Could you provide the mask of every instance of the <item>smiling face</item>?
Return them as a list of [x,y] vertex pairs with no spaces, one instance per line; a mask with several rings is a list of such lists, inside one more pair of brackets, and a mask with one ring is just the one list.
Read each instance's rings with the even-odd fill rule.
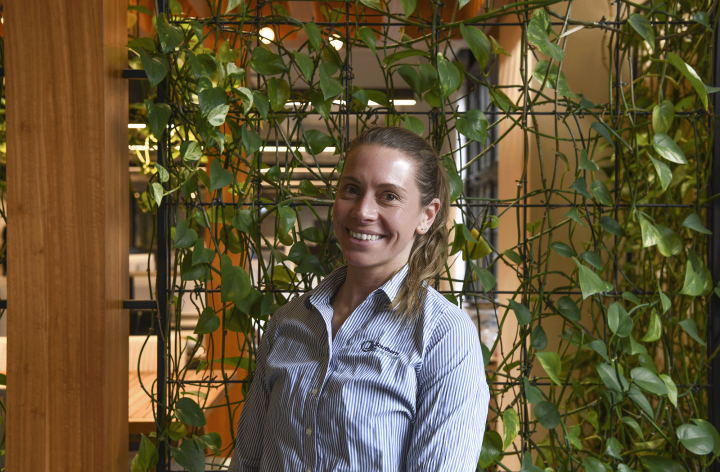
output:
[[375,145],[366,145],[354,150],[345,163],[333,209],[333,219],[334,229],[346,260],[350,266],[372,269],[389,275],[407,263],[416,234],[424,234],[430,228],[439,207],[439,200],[435,199],[428,207],[422,207],[420,191],[415,180],[415,164],[399,150]]

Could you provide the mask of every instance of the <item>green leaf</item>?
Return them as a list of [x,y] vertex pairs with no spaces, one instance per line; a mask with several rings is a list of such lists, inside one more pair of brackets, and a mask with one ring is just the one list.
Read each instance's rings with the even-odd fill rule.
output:
[[312,273],[319,277],[323,277],[326,275],[323,267],[317,257],[311,254],[306,254],[301,256],[298,264],[296,267],[296,272],[302,274]]
[[633,14],[628,17],[628,22],[632,27],[649,45],[652,51],[655,52],[655,36],[654,31],[650,22],[646,17],[640,14]]
[[214,87],[212,88],[205,89],[198,93],[198,99],[201,115],[202,116],[208,116],[210,112],[220,106],[228,104],[228,97],[226,92],[220,88]]
[[529,403],[534,404],[540,403],[543,399],[542,393],[540,389],[530,384],[530,383],[527,377],[524,377],[523,380],[525,394],[527,399]]
[[596,200],[602,204],[606,206],[613,207],[613,200],[609,190],[605,184],[602,181],[596,180],[591,183],[591,191]]
[[476,265],[471,259],[470,263],[478,279],[481,283],[484,292],[488,292],[492,290],[496,284],[496,280],[492,274],[492,273],[485,269]]
[[648,470],[648,472],[687,472],[685,468],[676,462],[672,460],[657,456],[645,456],[641,455],[640,458],[643,464]]
[[128,48],[139,53],[139,49],[143,49],[147,52],[151,53],[156,52],[156,47],[155,43],[153,39],[149,37],[143,37],[132,40],[125,46]]
[[177,223],[175,231],[175,240],[173,248],[189,248],[193,246],[198,237],[197,233],[193,229],[189,227],[189,220],[182,220]]
[[456,170],[455,165],[451,157],[447,156],[443,163],[446,171],[450,186],[450,201],[453,202],[462,194],[464,184],[463,183],[462,179]]
[[162,201],[164,194],[164,190],[161,184],[157,182],[155,182],[150,185],[148,190],[153,199],[158,207],[159,207]]
[[196,79],[199,79],[203,77],[211,77],[216,70],[216,63],[213,57],[207,54],[200,54],[196,56],[192,51],[188,51],[187,55],[190,66]]
[[548,429],[553,429],[559,425],[561,420],[560,413],[555,405],[546,401],[542,401],[535,406],[534,411],[535,416],[542,426]]
[[161,47],[162,52],[166,54],[174,50],[183,43],[184,37],[182,30],[169,24],[164,13],[160,13],[157,17],[155,25],[158,33],[158,37]]
[[665,100],[653,109],[652,118],[653,129],[655,133],[667,134],[672,125],[675,116],[674,105],[670,100]]
[[535,355],[550,378],[554,382],[558,385],[562,386],[562,383],[559,378],[562,368],[561,361],[557,353],[553,352],[537,351]]
[[184,141],[180,147],[180,154],[186,162],[194,162],[199,160],[202,158],[203,152],[202,148],[200,144],[194,141]]
[[512,300],[508,300],[509,304],[515,315],[520,325],[524,326],[530,323],[532,319],[532,315],[528,308],[524,305],[511,299]]
[[411,14],[412,15],[416,8],[417,4],[417,0],[401,0],[401,6],[402,6],[405,17],[406,18],[410,18]]
[[[387,66],[389,66],[401,60],[411,57],[424,57],[429,59],[430,57],[429,52],[420,50],[410,48],[412,49],[404,49],[398,52],[389,55],[384,58],[382,62]],[[374,39],[374,32],[373,37]]]
[[698,455],[705,455],[709,454],[713,451],[715,443],[714,438],[709,432],[697,425],[683,424],[677,428],[676,434],[679,440],[688,451]]
[[593,172],[600,170],[598,166],[595,162],[588,159],[588,155],[586,150],[582,150],[580,156],[580,164],[579,168],[583,170],[587,170]]
[[247,124],[242,127],[241,133],[242,143],[245,150],[246,157],[250,157],[259,150],[262,144],[262,138],[251,128]]
[[309,180],[304,179],[300,182],[299,187],[300,192],[307,196],[314,197],[321,195],[320,190]]
[[130,5],[127,7],[128,11],[135,11],[148,15],[152,15],[152,13],[148,8],[141,5]]
[[608,354],[607,346],[603,340],[598,339],[589,343],[588,346],[589,347],[596,352],[605,360],[610,363],[610,360]]
[[654,342],[660,339],[662,332],[662,322],[658,314],[653,309],[647,330],[641,341],[647,343]]
[[691,318],[681,320],[683,321],[677,322],[688,335],[702,346],[706,346],[706,342],[699,336],[697,330],[697,326],[695,320]]
[[312,83],[314,72],[314,65],[313,61],[311,57],[305,54],[301,53],[297,51],[293,51],[294,58],[296,63],[301,71],[305,79],[309,84]]
[[630,335],[633,325],[633,320],[628,314],[624,307],[617,302],[613,302],[608,309],[608,326],[612,332],[616,334],[619,338],[624,338]]
[[673,175],[672,171],[668,165],[663,162],[650,157],[655,169],[661,184],[662,190],[665,191],[671,183]]
[[423,63],[419,65],[420,87],[421,93],[431,89],[437,82],[438,80],[437,70],[429,63]]
[[205,469],[205,456],[202,447],[196,443],[194,439],[190,440],[186,439],[182,443],[179,448],[173,447],[171,449],[171,454],[177,463],[189,472],[203,472]]
[[163,55],[155,53],[147,54],[144,49],[140,49],[138,52],[140,56],[142,64],[148,78],[151,88],[157,86],[166,76],[170,70],[168,59]]
[[192,267],[199,264],[210,263],[214,260],[215,256],[215,251],[209,248],[205,248],[203,240],[200,238],[198,238],[195,243],[193,248],[192,257]]
[[523,458],[521,467],[520,472],[543,472],[543,469],[537,466],[532,463],[532,454],[528,451]]
[[264,121],[266,120],[270,106],[269,99],[266,95],[259,91],[253,91],[254,105],[257,110],[260,114]]
[[221,63],[233,63],[239,59],[239,52],[232,49],[230,43],[227,41],[223,41],[219,48],[217,55],[218,59]]
[[167,126],[172,112],[170,106],[164,103],[159,104],[155,104],[149,100],[144,101],[148,115],[150,128],[153,134],[158,141],[162,141],[162,136]]
[[545,349],[548,343],[547,336],[542,326],[538,325],[533,330],[531,336],[531,346],[535,349],[539,351]]
[[339,95],[344,91],[343,87],[338,80],[334,78],[329,74],[328,69],[332,66],[328,66],[328,64],[321,64],[319,70],[320,68],[320,81],[321,89],[323,93],[325,100],[331,99]]
[[688,264],[686,264],[686,272],[683,287],[679,294],[691,296],[704,296],[709,294],[712,290],[713,286],[711,274],[705,264],[692,249],[688,249]]
[[376,55],[376,38],[375,33],[370,27],[362,26],[358,31],[358,35],[365,45]]
[[645,412],[650,418],[654,417],[654,412],[650,403],[645,396],[637,386],[632,385],[628,391],[628,395],[635,404],[639,408]]
[[621,453],[622,447],[619,441],[615,438],[607,438],[607,445],[606,450],[604,454],[615,458],[622,461]]
[[655,227],[658,233],[658,248],[662,255],[666,257],[670,257],[681,253],[683,249],[683,240],[669,228],[658,224]]
[[595,122],[591,124],[591,129],[595,130],[599,135],[606,139],[611,146],[614,146],[613,135],[610,130],[605,123],[599,122]]
[[479,110],[473,109],[467,111],[464,116],[456,120],[456,127],[459,132],[468,139],[476,141],[480,143],[484,146],[487,136],[488,120],[485,114]]
[[713,437],[714,441],[713,450],[713,454],[720,457],[720,436],[717,430],[713,424],[705,420],[699,419],[692,419],[691,421],[696,425],[701,428],[705,430],[709,435]]
[[208,123],[213,126],[220,126],[225,123],[226,116],[229,111],[230,107],[229,105],[219,105],[211,110],[207,115]]
[[331,110],[333,101],[333,98],[325,99],[322,91],[317,91],[310,94],[310,99],[314,109],[321,115],[323,119],[330,119]]
[[478,465],[484,469],[493,464],[503,451],[503,441],[499,434],[495,431],[489,430],[491,431],[486,431],[483,440]]
[[420,78],[418,74],[414,68],[408,65],[404,64],[397,68],[397,72],[410,87],[416,95],[421,95],[423,91],[421,88],[421,83]]
[[422,135],[424,132],[424,126],[422,122],[419,118],[405,114],[404,119],[404,124],[405,128],[409,130],[422,137]]
[[660,237],[660,234],[654,226],[648,221],[644,218],[642,214],[638,212],[637,214],[638,220],[640,224],[642,237],[642,243],[643,247],[649,247],[653,246],[657,244]]
[[297,217],[295,210],[289,207],[285,206],[279,206],[278,209],[278,215],[281,235],[286,235],[295,224]]
[[571,92],[566,79],[565,75],[561,72],[556,64],[552,64],[548,61],[543,60],[537,63],[533,71],[533,78],[542,85],[543,83],[548,87],[553,90],[557,89],[559,95],[571,98],[580,98],[580,96]]
[[672,380],[670,376],[665,374],[660,374],[660,378],[663,382],[666,388],[669,401],[677,408],[677,393],[678,393],[676,384]]
[[213,191],[224,188],[229,185],[234,181],[234,177],[231,171],[222,168],[222,164],[219,159],[213,159],[211,166],[211,185],[209,191]]
[[688,162],[681,148],[675,143],[671,137],[665,134],[656,133],[653,138],[653,147],[658,154],[669,161],[680,164],[687,164]]
[[578,267],[579,273],[579,283],[584,299],[594,294],[608,292],[613,290],[613,286],[609,283],[600,279],[598,275],[590,269],[581,264],[577,258],[573,258],[573,259]]
[[701,219],[697,213],[693,211],[687,218],[683,221],[682,226],[686,227],[700,233],[710,235],[713,233],[704,226]]
[[631,376],[634,382],[642,389],[658,395],[666,395],[668,392],[664,382],[656,375],[645,368],[641,367],[637,367],[631,370]]
[[274,53],[262,46],[257,46],[252,50],[251,57],[249,64],[259,75],[270,76],[282,74],[288,71],[288,69],[281,56]]
[[303,28],[309,40],[310,44],[315,51],[321,51],[323,43],[321,33],[317,25],[312,22],[308,22],[303,25]]
[[564,296],[559,299],[557,303],[558,307],[558,311],[562,316],[571,321],[579,322],[581,318],[581,314],[580,310],[575,302],[568,296]]
[[587,184],[585,178],[581,177],[577,178],[570,187],[572,189],[576,192],[589,199],[592,198],[590,194],[587,189]]
[[593,457],[586,457],[582,459],[583,466],[587,472],[608,472],[604,464],[599,460]]
[[159,454],[155,446],[148,437],[141,433],[141,439],[138,454],[133,459],[131,466],[131,472],[151,472],[157,464],[159,459]]
[[196,326],[194,332],[196,334],[209,334],[216,331],[220,326],[221,323],[219,318],[214,312],[213,307],[206,307],[199,318]]
[[643,440],[644,440],[644,436],[642,430],[636,420],[628,416],[623,416],[621,419],[622,422],[632,428],[639,437]]
[[585,251],[579,255],[579,258],[590,264],[590,265],[599,270],[602,270],[603,267],[602,260],[599,254],[593,251]]
[[478,28],[461,24],[460,27],[460,32],[477,61],[480,70],[485,70],[493,49],[490,41],[484,33]]
[[183,397],[178,400],[175,404],[175,415],[178,420],[190,426],[201,427],[206,424],[206,419],[201,409],[195,401],[191,398]]
[[302,136],[313,154],[318,154],[324,151],[328,147],[334,147],[338,143],[331,137],[319,130],[312,129],[306,131]]
[[609,216],[602,216],[599,221],[599,226],[609,233],[619,237],[625,236],[624,230],[616,220]]
[[222,255],[221,260],[221,276],[222,280],[221,287],[221,302],[232,302],[237,305],[249,294],[251,283],[248,275],[242,267],[234,266],[230,257],[226,255]]
[[555,242],[551,244],[551,248],[559,254],[564,257],[569,258],[575,256],[575,251],[571,247],[564,243],[560,242]]
[[547,14],[544,10],[538,9],[534,13],[528,25],[527,32],[527,37],[529,42],[538,47],[541,52],[546,55],[557,61],[562,61],[564,58],[564,52],[561,47],[549,40],[548,31],[544,28],[549,22]]
[[224,15],[225,14],[226,15],[232,10],[238,7],[239,6],[244,4],[244,0],[227,0],[227,4]]
[[290,97],[291,93],[290,86],[284,79],[272,77],[267,82],[267,94],[269,98],[272,111],[279,111],[283,110],[285,105]]
[[252,91],[245,87],[240,87],[233,89],[240,97],[242,99],[243,113],[247,115],[251,109],[253,105],[254,101],[254,97]]
[[518,434],[520,425],[518,413],[512,408],[507,408],[503,414],[503,450],[506,450],[514,441]]
[[683,75],[691,84],[696,91],[705,109],[708,110],[708,91],[704,83],[695,70],[681,59],[678,55],[673,52],[669,52],[667,61],[681,72]]
[[442,91],[442,98],[446,98],[451,95],[454,91],[458,90],[462,83],[462,78],[456,67],[451,62],[446,61],[442,53],[438,52],[437,55],[437,67],[439,79]]
[[693,16],[693,21],[694,21],[702,25],[707,29],[712,31],[712,28],[710,27],[709,20],[709,16],[707,12],[701,11],[700,11]]
[[610,365],[602,363],[597,363],[595,366],[600,378],[607,388],[617,393],[622,393],[623,389],[627,389],[629,387],[629,383],[624,377],[621,372],[616,372],[614,367]]

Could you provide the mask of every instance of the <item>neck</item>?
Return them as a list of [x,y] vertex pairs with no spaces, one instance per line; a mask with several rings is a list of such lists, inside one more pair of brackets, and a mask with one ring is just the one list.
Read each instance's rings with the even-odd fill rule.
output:
[[387,269],[381,270],[370,268],[360,268],[352,265],[348,265],[347,275],[344,282],[337,291],[333,300],[333,305],[347,307],[351,312],[360,305],[372,292],[380,287],[388,281],[401,267],[388,271]]

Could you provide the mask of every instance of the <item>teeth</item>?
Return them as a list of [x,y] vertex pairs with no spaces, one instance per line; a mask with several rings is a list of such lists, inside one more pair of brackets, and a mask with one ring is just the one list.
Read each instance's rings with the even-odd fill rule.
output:
[[378,235],[372,235],[368,234],[358,233],[351,231],[350,232],[351,236],[357,239],[362,240],[368,240],[373,241],[378,239],[381,237]]

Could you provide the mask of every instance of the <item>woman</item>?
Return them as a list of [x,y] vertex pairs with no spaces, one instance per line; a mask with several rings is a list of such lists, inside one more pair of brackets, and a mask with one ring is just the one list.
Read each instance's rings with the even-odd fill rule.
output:
[[477,331],[467,315],[426,284],[445,266],[449,212],[448,181],[437,155],[427,142],[410,131],[398,128],[371,128],[355,138],[349,147],[333,209],[333,225],[347,265],[331,273],[312,291],[282,306],[271,318],[257,354],[257,369],[239,421],[236,449],[229,471],[475,471],[482,443],[489,398]]

